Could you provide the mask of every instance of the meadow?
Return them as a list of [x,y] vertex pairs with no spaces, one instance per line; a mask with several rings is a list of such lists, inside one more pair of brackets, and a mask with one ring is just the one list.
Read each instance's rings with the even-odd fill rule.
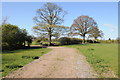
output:
[[23,67],[24,65],[29,63],[34,60],[39,58],[39,56],[41,56],[46,53],[50,51],[52,49],[44,48],[37,48],[35,49],[22,49],[18,50],[10,51],[3,52],[2,57],[2,68],[1,73],[2,71],[2,76],[5,76],[14,71],[18,69],[19,68]]
[[86,44],[82,45],[69,45],[66,47],[70,47],[75,48],[81,53],[85,56],[86,56],[87,61],[89,62],[101,77],[103,77],[103,75],[101,74],[105,73],[110,70],[114,71],[115,75],[119,76],[118,75],[118,45],[116,44]]

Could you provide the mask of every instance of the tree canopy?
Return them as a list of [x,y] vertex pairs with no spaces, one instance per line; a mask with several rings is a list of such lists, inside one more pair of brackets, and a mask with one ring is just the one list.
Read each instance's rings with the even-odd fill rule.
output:
[[93,32],[93,28],[97,27],[97,24],[92,17],[86,16],[79,16],[78,18],[74,20],[73,25],[72,23],[70,30],[71,28],[71,33],[76,34],[74,35],[79,35],[83,37],[83,43],[85,43],[85,38],[87,33],[88,35],[92,30]]
[[63,26],[61,26],[62,22],[64,21],[64,17],[66,13],[63,9],[54,3],[47,3],[43,5],[43,7],[37,10],[37,15],[38,16],[34,17],[34,22],[35,22],[37,26],[33,27],[34,31],[38,33],[38,32],[43,35],[47,35],[49,40],[49,45],[51,45],[51,37],[54,36],[52,35],[56,33],[56,29],[58,31],[57,29],[62,29],[58,32],[61,32],[61,30],[64,31],[62,30],[66,28]]

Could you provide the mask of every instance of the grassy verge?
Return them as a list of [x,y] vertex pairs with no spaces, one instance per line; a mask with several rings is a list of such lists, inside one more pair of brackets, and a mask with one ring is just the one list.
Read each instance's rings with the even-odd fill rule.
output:
[[87,60],[91,65],[92,63],[92,65],[97,72],[98,73],[102,76],[100,77],[105,77],[101,75],[104,73],[105,73],[110,69],[115,72],[115,75],[118,75],[118,45],[116,44],[86,44],[84,45],[70,45],[66,46],[69,47],[76,48],[77,49],[85,55]]
[[11,51],[5,52],[3,52],[2,57],[2,68],[1,73],[2,71],[2,76],[5,76],[17,69],[23,67],[24,65],[29,63],[35,59],[38,59],[39,56],[41,56],[46,53],[50,51],[52,49],[44,48],[38,48],[36,49],[24,49]]

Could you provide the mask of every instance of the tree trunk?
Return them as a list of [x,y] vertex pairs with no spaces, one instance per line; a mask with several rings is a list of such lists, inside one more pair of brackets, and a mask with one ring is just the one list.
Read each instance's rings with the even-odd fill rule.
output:
[[96,40],[97,42],[97,37],[95,37],[94,40],[93,44],[94,43],[95,43]]
[[51,46],[51,32],[49,32],[48,36],[49,34],[49,46]]
[[83,36],[83,42],[82,42],[84,45],[85,41],[85,36]]

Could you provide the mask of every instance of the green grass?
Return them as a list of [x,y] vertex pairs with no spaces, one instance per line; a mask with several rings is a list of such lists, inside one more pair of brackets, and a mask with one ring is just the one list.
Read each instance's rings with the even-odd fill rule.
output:
[[78,49],[78,51],[79,51],[85,55],[87,60],[91,65],[92,63],[92,65],[97,72],[101,75],[101,78],[102,76],[103,78],[102,73],[104,73],[108,70],[110,69],[114,71],[117,76],[118,74],[118,45],[116,44],[86,44],[82,45],[69,45],[66,47],[70,47]]
[[50,51],[52,49],[44,48],[39,48],[37,49],[24,49],[11,51],[5,52],[2,54],[2,69],[3,73],[2,71],[2,76],[5,76],[17,69],[24,66],[26,64],[27,64],[36,59],[40,56],[41,56],[46,53]]

